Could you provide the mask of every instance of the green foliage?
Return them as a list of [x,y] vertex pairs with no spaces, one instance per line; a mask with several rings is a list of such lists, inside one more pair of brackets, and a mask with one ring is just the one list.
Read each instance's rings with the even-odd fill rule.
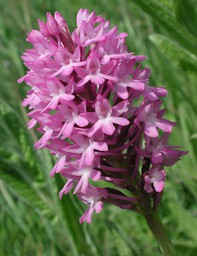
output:
[[179,23],[186,27],[186,29],[188,29],[190,33],[195,34],[193,35],[197,36],[196,25],[194,24],[197,24],[197,9],[195,5],[195,1],[193,0],[186,0],[188,1],[180,0],[174,0],[174,6],[176,19],[180,22]]
[[[133,0],[137,5],[141,7],[144,11],[153,17],[156,22],[158,22],[159,25],[166,30],[168,34],[182,46],[191,51],[192,53],[197,54],[197,47],[196,45],[197,41],[195,37],[191,34],[187,30],[182,24],[177,21],[172,12],[169,11],[166,7],[166,5],[158,1],[154,0]],[[182,1],[182,5],[188,2],[186,1]],[[182,8],[185,9],[185,7]]]
[[58,197],[58,192],[62,187],[64,183],[60,177],[50,179],[49,172],[55,162],[46,150],[34,151],[33,144],[38,138],[36,131],[28,131],[26,127],[27,119],[25,110],[21,106],[21,102],[27,88],[23,85],[17,85],[17,79],[26,73],[19,56],[29,45],[25,42],[26,34],[33,28],[37,28],[37,18],[44,20],[46,11],[59,11],[67,20],[71,30],[75,27],[75,17],[79,8],[87,8],[95,11],[111,21],[112,25],[118,25],[120,31],[126,31],[128,35],[127,43],[130,51],[148,56],[145,65],[150,66],[152,71],[151,84],[158,86],[165,85],[168,90],[168,95],[164,103],[167,108],[167,114],[170,119],[176,121],[177,125],[171,137],[171,144],[182,145],[191,152],[174,167],[167,170],[167,179],[165,192],[159,211],[171,239],[180,255],[197,256],[197,194],[197,159],[197,103],[196,99],[197,91],[197,52],[196,11],[197,5],[195,0],[184,1],[180,0],[124,0],[104,1],[73,0],[59,1],[41,0],[33,1],[21,0],[17,1],[9,0],[6,2],[0,1],[0,61],[1,65],[0,74],[0,190],[0,221],[1,225],[0,234],[0,255],[16,256],[27,255],[55,256],[68,255],[94,255],[117,256],[160,255],[155,241],[144,220],[136,214],[118,209],[114,206],[105,205],[103,213],[94,216],[92,225],[80,225],[77,221],[85,207],[71,196],[65,197],[60,201]]

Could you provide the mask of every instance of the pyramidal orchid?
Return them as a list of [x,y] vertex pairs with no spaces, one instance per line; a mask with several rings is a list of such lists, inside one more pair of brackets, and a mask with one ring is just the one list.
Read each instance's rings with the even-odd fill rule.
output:
[[[64,18],[57,11],[53,16],[48,12],[46,23],[38,20],[40,30],[33,30],[28,34],[27,41],[31,43],[33,48],[25,51],[22,57],[24,63],[29,70],[26,75],[19,79],[18,83],[25,82],[30,88],[22,105],[29,106],[30,111],[28,115],[31,119],[27,127],[32,128],[36,125],[38,130],[42,135],[39,141],[35,143],[35,148],[48,148],[52,154],[56,156],[57,161],[51,172],[51,177],[56,174],[61,175],[65,178],[65,184],[59,194],[60,198],[71,191],[83,202],[87,205],[87,210],[80,219],[80,223],[84,222],[91,223],[93,212],[100,213],[103,208],[103,202],[114,204],[124,209],[132,210],[146,216],[150,227],[150,215],[146,214],[157,210],[165,185],[166,174],[164,166],[171,166],[187,153],[178,149],[178,147],[168,145],[168,139],[175,123],[164,118],[165,109],[161,109],[162,99],[168,93],[164,87],[153,87],[149,84],[150,68],[141,68],[141,63],[146,57],[141,55],[135,55],[128,51],[126,44],[127,33],[119,33],[117,27],[111,28],[110,22],[92,12],[80,9],[77,15],[77,27],[71,34]],[[113,183],[113,188],[107,185]]]

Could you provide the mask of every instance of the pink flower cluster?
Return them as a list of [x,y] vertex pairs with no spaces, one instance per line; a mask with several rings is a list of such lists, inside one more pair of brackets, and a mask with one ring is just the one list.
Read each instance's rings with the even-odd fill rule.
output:
[[[35,145],[35,149],[48,148],[58,159],[54,167],[51,171],[51,176],[59,172],[66,179],[66,183],[60,192],[60,198],[71,190],[89,207],[80,219],[80,223],[85,221],[90,223],[93,212],[99,213],[102,209],[104,201],[112,203],[126,209],[134,209],[139,206],[140,198],[127,196],[119,189],[126,189],[134,193],[142,191],[154,195],[163,191],[165,175],[164,166],[172,166],[185,152],[180,150],[176,147],[167,145],[168,137],[175,123],[162,118],[166,110],[161,109],[161,97],[165,97],[167,93],[166,89],[159,87],[151,87],[149,84],[150,68],[141,68],[141,62],[146,58],[142,56],[136,56],[128,51],[125,42],[127,33],[118,33],[117,27],[110,28],[110,23],[100,16],[96,16],[94,12],[90,13],[86,10],[80,9],[77,15],[77,27],[71,35],[67,23],[59,13],[55,12],[54,17],[48,12],[46,24],[38,19],[39,30],[32,30],[28,35],[27,41],[33,45],[32,49],[26,50],[22,57],[24,63],[29,70],[25,76],[19,79],[19,83],[25,81],[30,87],[26,98],[23,102],[23,106],[29,105],[30,111],[28,115],[31,119],[28,125],[28,129],[38,125],[38,131],[43,135]],[[109,182],[114,184],[113,188],[104,187],[101,181]]]

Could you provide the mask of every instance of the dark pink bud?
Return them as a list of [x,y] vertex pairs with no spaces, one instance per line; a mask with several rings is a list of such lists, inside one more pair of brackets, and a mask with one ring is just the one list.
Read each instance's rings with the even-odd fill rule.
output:
[[61,15],[60,13],[56,11],[54,15],[54,19],[56,20],[59,26],[63,29],[68,27],[68,26],[65,20]]
[[56,36],[59,35],[60,32],[58,24],[51,14],[48,12],[47,15],[47,26],[48,30],[50,33],[51,34]]
[[47,28],[47,25],[42,21],[38,19],[38,21],[40,32],[41,32],[43,36],[48,37],[50,36],[50,34]]
[[67,49],[72,53],[74,52],[74,44],[72,40],[71,36],[67,23],[64,18],[59,14],[61,13],[55,12],[54,17],[58,24],[60,29],[60,37],[62,42]]

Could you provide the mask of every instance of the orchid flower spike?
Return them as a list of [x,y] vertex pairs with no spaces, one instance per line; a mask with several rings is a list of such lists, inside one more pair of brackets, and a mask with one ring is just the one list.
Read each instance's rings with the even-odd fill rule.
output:
[[[141,63],[146,57],[141,55],[135,55],[127,50],[126,41],[127,33],[118,33],[117,27],[111,28],[110,23],[100,16],[81,9],[77,15],[77,28],[71,33],[65,20],[57,11],[54,15],[47,13],[46,22],[38,20],[40,30],[32,30],[28,35],[27,40],[33,47],[25,51],[22,56],[25,65],[29,70],[26,75],[19,79],[18,83],[25,82],[30,88],[23,102],[23,106],[29,106],[30,111],[28,115],[31,119],[28,125],[29,129],[35,126],[42,135],[35,145],[35,149],[48,148],[52,154],[58,159],[50,175],[62,175],[65,179],[65,184],[60,193],[60,198],[71,191],[89,207],[80,219],[80,223],[84,222],[91,223],[93,212],[99,213],[103,208],[103,202],[111,203],[125,209],[142,211],[142,196],[149,196],[153,202],[154,207],[158,207],[159,199],[164,189],[166,175],[165,166],[171,166],[188,152],[178,150],[177,146],[168,146],[168,139],[175,123],[164,118],[165,110],[161,109],[162,99],[168,93],[164,87],[153,87],[149,84],[150,68],[141,68]],[[105,182],[107,187],[100,187],[100,181]],[[123,189],[128,190],[132,196],[123,193]],[[115,185],[113,189],[107,186],[111,183]]]

